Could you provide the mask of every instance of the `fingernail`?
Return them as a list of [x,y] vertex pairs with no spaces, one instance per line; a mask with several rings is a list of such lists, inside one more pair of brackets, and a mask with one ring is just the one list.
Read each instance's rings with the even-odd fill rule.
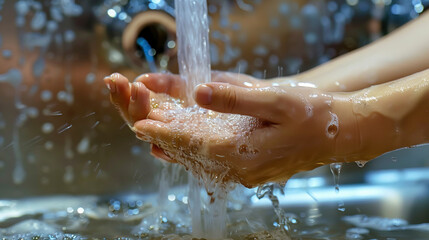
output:
[[213,90],[208,86],[204,84],[198,86],[195,92],[196,96],[195,97],[196,102],[203,105],[210,105],[212,102],[212,96]]
[[139,87],[137,83],[133,83],[131,87],[131,100],[134,101],[137,99],[137,95],[138,87]]
[[116,84],[114,79],[112,78],[111,78],[108,83],[108,89],[109,89],[111,93],[115,93],[116,91]]
[[143,135],[142,134],[138,129],[138,127],[137,129],[134,125],[131,129],[132,131],[139,135]]

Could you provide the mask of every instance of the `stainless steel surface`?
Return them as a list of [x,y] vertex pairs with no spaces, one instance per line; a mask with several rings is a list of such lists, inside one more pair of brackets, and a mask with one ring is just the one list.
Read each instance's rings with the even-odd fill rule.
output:
[[[290,235],[294,239],[406,239],[422,240],[429,238],[429,219],[428,213],[429,190],[428,169],[410,169],[398,174],[402,176],[421,172],[420,177],[382,184],[358,184],[342,185],[338,194],[321,176],[293,179],[286,188],[285,194],[276,194],[289,222]],[[83,238],[104,238],[123,237],[149,239],[170,234],[185,235],[189,233],[189,219],[186,196],[186,188],[180,187],[168,190],[168,202],[160,209],[158,194],[144,195],[90,196],[58,196],[0,201],[0,234],[6,237],[16,236],[16,231],[27,233],[26,237],[45,236],[49,233],[65,234],[76,239]],[[256,233],[260,236],[267,236],[274,233],[278,222],[270,201],[266,198],[259,200],[254,195],[255,189],[236,189],[230,197],[228,225],[229,236],[235,239],[242,239],[252,233]],[[382,174],[375,172],[373,177],[382,177]],[[338,210],[340,202],[345,210]],[[161,223],[155,219],[164,219]],[[23,225],[27,231],[22,230]]]

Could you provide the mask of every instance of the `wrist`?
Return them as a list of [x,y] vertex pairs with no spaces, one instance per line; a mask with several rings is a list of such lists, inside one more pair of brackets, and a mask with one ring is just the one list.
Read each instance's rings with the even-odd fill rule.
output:
[[350,95],[350,94],[343,93],[341,94],[333,94],[331,108],[332,113],[336,115],[338,119],[338,133],[333,142],[332,147],[332,151],[337,161],[344,161],[348,162],[352,161],[361,160],[359,155],[362,151],[362,143],[363,141],[360,129],[359,120],[353,109],[354,104]]
[[399,148],[401,144],[400,139],[399,130],[400,126],[397,121],[382,114],[374,108],[375,103],[373,98],[365,97],[358,92],[350,95],[349,98],[350,109],[355,119],[356,136],[358,136],[360,140],[358,145],[354,150],[357,160],[370,160],[386,152]]

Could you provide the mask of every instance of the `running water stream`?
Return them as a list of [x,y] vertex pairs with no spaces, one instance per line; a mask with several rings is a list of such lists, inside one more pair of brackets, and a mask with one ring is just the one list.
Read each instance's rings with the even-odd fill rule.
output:
[[199,84],[210,82],[210,75],[211,69],[210,65],[209,42],[209,30],[207,10],[207,2],[204,0],[182,0],[180,1],[175,1],[178,47],[178,59],[181,78],[186,81],[186,98],[188,106],[194,105],[193,94],[194,88]]
[[[209,30],[207,10],[207,2],[204,0],[182,0],[180,1],[175,1],[177,31],[178,47],[178,59],[181,78],[186,82],[186,92],[183,93],[186,105],[189,107],[195,106],[195,102],[192,96],[195,87],[199,84],[210,82],[210,74],[211,70],[210,66],[209,43]],[[191,174],[189,174],[189,205],[192,221],[192,232],[194,236],[215,239],[225,238],[226,232],[226,209],[227,189],[217,182],[207,179],[203,180],[204,176],[196,178]],[[201,191],[203,184],[207,193]]]

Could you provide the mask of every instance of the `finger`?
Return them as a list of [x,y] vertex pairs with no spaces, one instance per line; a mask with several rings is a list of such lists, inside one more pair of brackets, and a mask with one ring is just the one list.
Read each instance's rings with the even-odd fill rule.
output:
[[113,74],[109,76],[104,78],[105,83],[108,87],[110,91],[110,98],[112,103],[120,112],[125,119],[126,121],[130,121],[128,113],[128,107],[130,99],[130,88],[128,79],[122,75],[118,73],[113,73]]
[[[156,145],[152,143],[151,146],[151,154],[155,157],[172,163],[176,163],[178,162],[174,160],[165,154],[164,150],[160,148]],[[149,136],[145,134],[143,134],[139,131],[145,131],[141,129],[139,130],[133,127],[133,131],[136,133],[136,137],[141,140],[143,141],[150,142],[161,142],[158,140],[154,139],[153,135]],[[152,120],[147,120],[150,121]]]
[[280,94],[271,88],[245,88],[229,84],[219,83],[209,83],[197,86],[195,93],[195,99],[198,105],[205,108],[220,112],[238,114],[252,116],[275,123],[279,122],[283,119],[284,115],[279,106],[280,102]]
[[130,120],[131,124],[134,124],[135,121],[141,120],[147,118],[148,115],[151,109],[150,102],[150,92],[145,86],[145,85],[140,82],[136,82],[131,85],[131,96],[128,109],[128,113]]
[[145,141],[149,141],[156,144],[159,143],[167,143],[171,140],[170,138],[171,134],[171,130],[168,124],[158,121],[150,119],[146,119],[138,121],[134,124],[134,125],[132,129],[137,135],[141,139]]
[[171,117],[163,110],[159,109],[152,109],[148,115],[147,116],[148,119],[155,120],[161,122],[169,122],[171,121]]
[[144,84],[148,89],[156,93],[164,93],[176,98],[181,98],[182,89],[184,89],[185,85],[184,81],[178,75],[158,73],[151,73],[149,74],[145,74],[141,75],[135,79],[135,82],[140,82]]
[[145,141],[148,141],[152,143],[162,147],[164,149],[171,147],[177,148],[178,146],[185,147],[189,147],[190,137],[191,137],[189,132],[185,132],[178,130],[177,125],[170,125],[169,123],[165,123],[149,119],[145,119],[136,122],[133,127],[132,130]]
[[163,150],[156,145],[152,144],[151,145],[151,153],[154,157],[165,160],[166,161],[173,163],[177,163],[178,162],[174,160],[167,156]]

